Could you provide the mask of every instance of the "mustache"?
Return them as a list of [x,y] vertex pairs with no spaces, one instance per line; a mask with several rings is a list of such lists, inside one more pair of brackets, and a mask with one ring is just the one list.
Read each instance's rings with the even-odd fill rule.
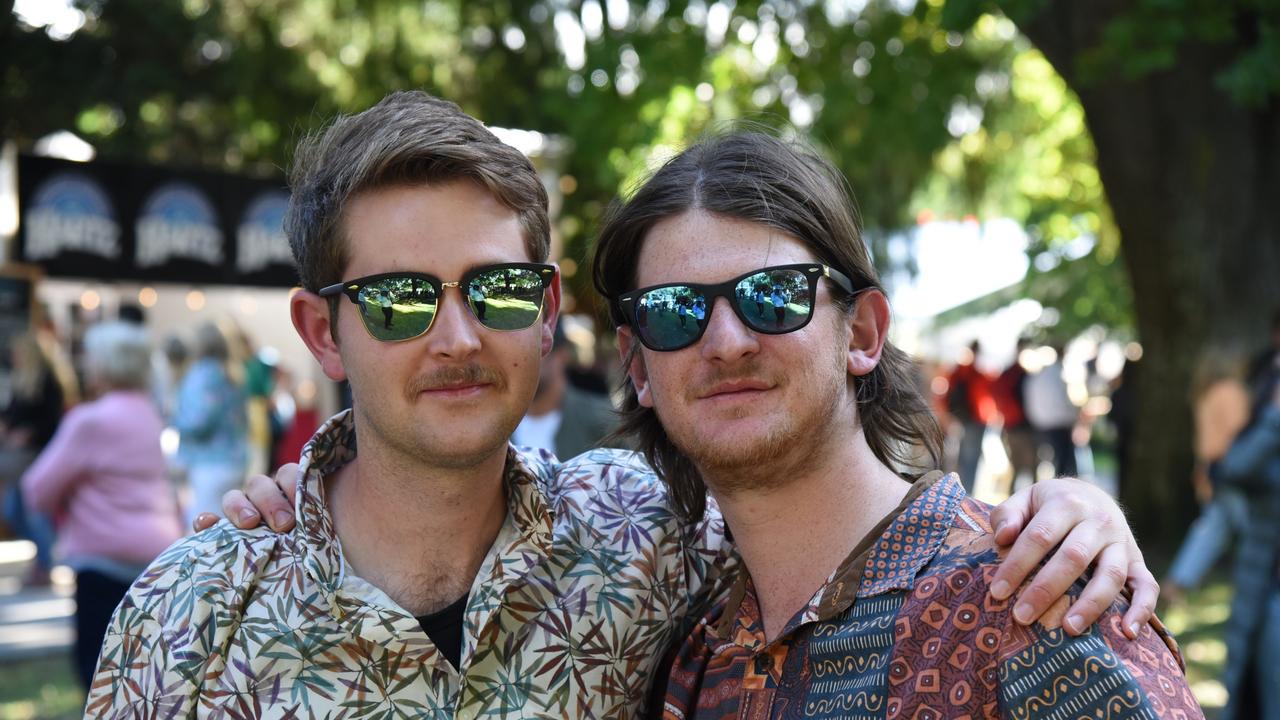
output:
[[477,364],[466,365],[445,367],[415,376],[408,384],[407,391],[410,398],[414,397],[423,392],[452,387],[471,385],[491,385],[500,390],[506,389],[506,376],[492,368]]
[[723,383],[736,381],[761,380],[774,385],[781,384],[780,379],[764,370],[761,363],[755,360],[748,360],[730,367],[712,369],[689,382],[685,389],[686,397],[692,399],[703,396],[713,388]]

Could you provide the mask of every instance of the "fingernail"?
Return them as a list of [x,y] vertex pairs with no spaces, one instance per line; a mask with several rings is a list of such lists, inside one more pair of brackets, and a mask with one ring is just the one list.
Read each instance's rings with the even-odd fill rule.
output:
[[253,520],[257,517],[258,513],[252,509],[244,508],[239,513],[239,519],[243,522],[248,522]]
[[1082,618],[1077,615],[1071,615],[1066,618],[1064,622],[1064,627],[1072,634],[1079,634],[1083,629],[1084,624]]
[[1033,607],[1028,603],[1025,602],[1017,604],[1013,613],[1016,621],[1025,625],[1030,623],[1032,619]]
[[1007,599],[1011,589],[1010,583],[1004,580],[996,580],[991,586],[990,590],[992,595],[999,600]]
[[1135,622],[1135,623],[1130,624],[1128,628],[1130,633],[1130,638],[1132,639],[1136,638],[1139,633],[1139,624]]
[[281,528],[291,520],[292,516],[291,514],[282,510],[276,512],[274,515],[275,526],[277,529]]
[[999,536],[1008,525],[1007,521],[1001,522],[996,526],[995,531],[995,535]]

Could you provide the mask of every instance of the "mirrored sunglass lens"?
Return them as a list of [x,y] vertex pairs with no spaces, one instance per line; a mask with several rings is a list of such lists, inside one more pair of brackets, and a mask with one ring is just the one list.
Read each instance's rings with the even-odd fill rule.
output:
[[797,329],[805,323],[812,313],[813,301],[808,278],[799,270],[771,270],[754,274],[740,281],[735,288],[735,295],[742,314],[753,328],[761,332],[774,333],[788,332]]
[[401,278],[385,278],[371,283],[361,288],[357,295],[357,304],[363,321],[372,336],[381,341],[397,341],[416,337],[424,333],[430,326],[438,306],[436,290],[423,279],[405,277]]
[[539,316],[543,298],[543,287],[542,279],[535,270],[524,268],[498,268],[480,273],[472,278],[466,290],[468,303],[477,319],[487,327],[498,330],[515,330],[527,328],[534,324]]
[[692,343],[699,335],[709,309],[705,298],[702,294],[687,286],[673,286],[651,290],[640,296],[635,305],[635,321],[637,330],[650,346],[662,349],[676,349]]

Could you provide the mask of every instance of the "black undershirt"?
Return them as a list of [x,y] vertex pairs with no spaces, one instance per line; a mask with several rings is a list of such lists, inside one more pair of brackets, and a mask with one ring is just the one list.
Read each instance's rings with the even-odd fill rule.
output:
[[437,612],[417,617],[419,624],[437,648],[456,670],[460,664],[465,609],[469,595],[464,595],[449,606]]

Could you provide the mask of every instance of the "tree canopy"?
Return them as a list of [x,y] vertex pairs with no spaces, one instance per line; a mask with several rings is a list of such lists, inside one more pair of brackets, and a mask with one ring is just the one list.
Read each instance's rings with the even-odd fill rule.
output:
[[359,111],[394,89],[419,88],[447,97],[489,124],[551,133],[570,145],[560,162],[558,232],[565,242],[565,274],[580,303],[594,302],[581,267],[605,205],[699,133],[741,120],[788,127],[822,147],[851,181],[873,248],[883,263],[891,233],[908,233],[921,214],[1013,217],[1029,228],[1035,273],[1053,274],[1044,303],[1057,306],[1065,332],[1097,322],[1135,332],[1150,351],[1138,453],[1150,466],[1152,493],[1136,498],[1179,519],[1191,508],[1179,486],[1189,465],[1190,416],[1184,391],[1156,393],[1155,388],[1186,388],[1193,359],[1204,344],[1260,335],[1268,307],[1280,302],[1280,221],[1265,211],[1280,194],[1280,5],[1272,0],[513,0],[493,2],[369,0],[73,0],[84,24],[72,32],[32,27],[8,0],[0,0],[0,134],[24,146],[53,129],[72,129],[95,145],[102,156],[266,173],[285,167],[297,138],[339,112]]
[[[141,0],[79,1],[85,26],[61,40],[25,24],[12,12],[3,13],[4,108],[0,131],[22,144],[59,127],[75,130],[105,156],[256,171],[284,167],[297,137],[338,112],[362,110],[392,89],[416,87],[454,100],[489,124],[551,133],[571,143],[563,159],[559,227],[570,258],[581,262],[606,203],[699,134],[737,120],[791,126],[822,147],[851,180],[874,248],[883,251],[886,234],[913,224],[913,199],[936,172],[939,154],[964,136],[982,132],[990,107],[1016,105],[1009,77],[1021,52],[1013,25],[990,15],[964,33],[944,31],[940,3],[606,2],[405,3],[392,0],[194,0],[158,5]],[[587,298],[584,278],[575,279],[580,297]]]

